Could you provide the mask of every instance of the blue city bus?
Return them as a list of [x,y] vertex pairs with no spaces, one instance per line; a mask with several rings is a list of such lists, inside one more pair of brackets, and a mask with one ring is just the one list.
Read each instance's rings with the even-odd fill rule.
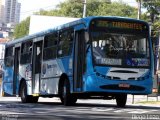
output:
[[146,95],[152,93],[153,76],[154,64],[153,60],[152,45],[149,32],[149,26],[146,22],[139,20],[129,18],[117,17],[110,17],[94,16],[80,19],[54,28],[18,39],[6,43],[3,84],[3,96],[12,96],[19,95],[23,103],[37,102],[39,97],[60,97],[61,101],[64,105],[74,105],[78,99],[88,99],[92,98],[111,99],[116,99],[117,107],[124,107],[126,104],[127,94],[140,95]]

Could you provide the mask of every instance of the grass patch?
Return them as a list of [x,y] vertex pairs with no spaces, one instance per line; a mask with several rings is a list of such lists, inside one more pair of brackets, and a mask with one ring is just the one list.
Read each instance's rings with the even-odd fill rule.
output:
[[140,104],[138,103],[143,104],[159,104],[160,106],[160,101],[141,101],[136,103]]

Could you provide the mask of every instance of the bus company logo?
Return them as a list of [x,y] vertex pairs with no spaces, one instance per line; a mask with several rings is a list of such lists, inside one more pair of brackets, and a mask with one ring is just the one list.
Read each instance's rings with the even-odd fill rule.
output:
[[127,61],[127,65],[138,66],[147,66],[149,63],[147,59],[139,59],[135,58],[130,60],[129,58]]
[[138,66],[138,60],[136,59],[132,59],[132,65],[134,66]]
[[45,74],[46,74],[47,69],[47,65],[48,66],[45,62],[42,67],[42,73]]
[[149,65],[149,61],[146,59],[132,59],[132,61],[136,63],[137,66],[148,66]]

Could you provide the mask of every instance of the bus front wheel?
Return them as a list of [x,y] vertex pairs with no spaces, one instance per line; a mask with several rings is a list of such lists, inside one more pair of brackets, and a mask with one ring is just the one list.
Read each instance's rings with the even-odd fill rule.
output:
[[127,99],[127,94],[118,94],[120,95],[116,95],[115,99],[116,98],[117,107],[125,107]]

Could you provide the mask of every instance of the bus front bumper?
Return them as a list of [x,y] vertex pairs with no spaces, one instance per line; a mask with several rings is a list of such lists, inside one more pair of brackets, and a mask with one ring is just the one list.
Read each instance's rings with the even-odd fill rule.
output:
[[85,82],[84,87],[84,92],[98,92],[115,93],[120,93],[131,94],[144,95],[151,94],[152,92],[152,87],[153,83],[152,78],[148,77],[150,78],[143,80],[110,80],[99,77],[98,77],[95,75],[90,75],[92,76],[88,76]]

